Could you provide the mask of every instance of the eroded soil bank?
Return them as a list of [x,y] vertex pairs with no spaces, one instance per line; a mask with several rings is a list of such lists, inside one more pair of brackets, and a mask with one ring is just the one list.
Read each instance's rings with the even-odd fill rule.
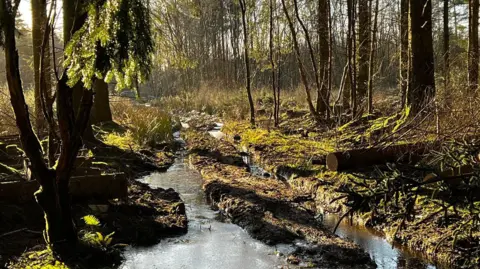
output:
[[[90,252],[62,257],[62,262],[72,268],[95,268],[100,267],[114,268],[121,263],[121,250],[126,246],[151,246],[157,243],[163,238],[185,233],[187,229],[187,221],[184,203],[174,189],[151,188],[146,184],[139,182],[135,179],[155,171],[165,171],[173,162],[172,149],[166,148],[161,149],[161,154],[157,154],[157,150],[144,150],[140,152],[126,151],[107,145],[101,145],[91,149],[89,153],[90,162],[101,167],[103,173],[122,173],[128,179],[128,196],[124,199],[115,199],[107,200],[95,198],[73,202],[74,220],[78,229],[81,243],[100,249],[99,253]],[[42,234],[44,227],[42,211],[34,201],[30,201],[20,204],[13,204],[6,202],[0,202],[0,268],[26,268],[30,266],[34,268],[56,264],[61,267],[46,249]],[[112,241],[106,244],[104,240],[89,236],[98,232],[104,237],[112,233]],[[98,225],[91,226],[86,224],[84,216],[93,216],[99,221]]]
[[296,264],[302,262],[313,267],[326,268],[374,268],[375,265],[367,254],[355,244],[339,238],[323,228],[320,223],[315,217],[315,205],[311,197],[290,187],[287,183],[270,177],[262,177],[252,176],[235,147],[224,141],[215,139],[204,132],[197,132],[191,131],[186,134],[187,145],[190,153],[189,161],[192,166],[201,172],[204,179],[203,188],[211,205],[221,211],[224,217],[243,228],[253,237],[268,244],[291,243],[297,240],[305,240],[304,246],[300,246],[288,259],[291,263]]
[[[312,198],[312,210],[315,209],[314,214],[330,214],[344,215],[355,222],[372,228],[382,234],[391,242],[408,247],[410,251],[417,252],[440,268],[479,268],[480,260],[480,233],[474,229],[472,233],[464,233],[471,224],[468,217],[462,217],[462,213],[449,209],[449,218],[445,219],[441,205],[441,200],[429,199],[428,195],[422,194],[396,197],[387,204],[375,205],[373,210],[366,207],[361,213],[347,214],[355,203],[363,201],[360,195],[357,199],[351,199],[352,195],[351,190],[361,190],[367,195],[371,184],[379,184],[377,178],[392,176],[391,168],[386,165],[341,172],[329,172],[322,163],[321,157],[335,149],[333,145],[343,143],[344,148],[352,147],[351,142],[354,132],[321,133],[320,130],[312,131],[301,129],[296,132],[290,132],[284,128],[273,130],[266,128],[251,129],[245,123],[231,123],[223,128],[224,138],[227,142],[225,148],[244,152],[252,157],[253,162],[264,168],[270,173],[283,180],[284,184],[290,186],[292,191]],[[399,165],[393,168],[402,174],[412,178],[423,178],[421,173],[413,167]],[[412,198],[416,200],[415,206],[407,213],[407,205]],[[216,155],[224,158],[223,152],[230,152],[223,149]]]

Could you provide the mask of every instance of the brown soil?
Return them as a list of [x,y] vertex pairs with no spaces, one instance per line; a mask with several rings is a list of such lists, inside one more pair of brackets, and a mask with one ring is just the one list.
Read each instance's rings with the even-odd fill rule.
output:
[[[165,170],[173,161],[173,154],[167,154],[161,159],[156,158],[154,152],[144,151],[140,153],[122,151],[113,147],[103,145],[93,149],[95,162],[106,162],[105,172],[124,172],[129,180],[128,199],[75,201],[73,206],[74,220],[78,228],[80,238],[87,227],[82,218],[87,215],[93,215],[98,218],[101,224],[101,232],[105,235],[115,231],[111,245],[118,246],[133,245],[148,246],[158,243],[162,238],[187,232],[187,221],[184,203],[173,189],[152,189],[147,185],[139,182],[134,179],[151,172]],[[0,267],[22,268],[31,261],[34,253],[45,248],[42,232],[44,228],[43,212],[34,201],[23,204],[17,205],[0,202]],[[91,263],[87,262],[79,268],[91,268]],[[76,261],[70,266],[76,266]]]
[[217,141],[207,135],[192,132],[187,134],[187,142],[190,152],[190,163],[201,172],[204,179],[204,189],[212,206],[221,211],[223,216],[232,222],[244,228],[251,236],[268,244],[290,243],[297,239],[304,239],[311,243],[312,247],[298,248],[294,258],[290,257],[293,262],[299,259],[313,266],[329,268],[370,268],[375,266],[367,254],[356,245],[341,239],[325,229],[315,219],[315,203],[312,197],[289,186],[286,182],[271,178],[256,177],[251,175],[241,161],[241,157],[233,146],[223,141]]
[[[419,195],[420,202],[416,203],[413,213],[414,217],[404,219],[405,206],[403,202],[409,197],[400,197],[398,205],[394,203],[386,208],[374,213],[368,210],[355,214],[352,218],[360,223],[371,227],[385,235],[387,239],[408,247],[412,251],[423,254],[426,259],[446,267],[463,268],[479,268],[480,231],[474,232],[471,238],[459,235],[468,220],[451,213],[447,225],[443,213],[437,211],[438,207],[428,200],[426,196]],[[299,147],[301,154],[278,152],[278,148],[284,146],[285,142],[298,145],[301,141],[313,141],[321,145],[326,143],[311,136],[304,137],[296,134],[288,134],[280,138],[284,140],[279,143],[278,138],[270,139],[266,138],[261,141],[248,140],[248,149],[255,162],[272,173],[285,173],[292,176],[285,180],[295,191],[312,197],[317,211],[324,213],[333,213],[342,215],[351,209],[345,197],[345,192],[342,192],[344,186],[356,182],[360,187],[363,182],[362,178],[377,176],[376,171],[388,171],[387,167],[381,165],[372,167],[343,172],[328,172],[323,165],[313,165],[307,162],[299,163],[300,158],[310,159],[317,156],[319,150],[314,151],[306,147]],[[414,178],[423,178],[422,172],[414,169],[410,166],[397,166],[398,170],[407,177]],[[243,138],[246,129],[237,128],[227,133],[231,145],[235,145],[232,139],[235,134]],[[401,229],[397,229],[402,221],[405,222]],[[392,238],[396,232],[396,239]]]

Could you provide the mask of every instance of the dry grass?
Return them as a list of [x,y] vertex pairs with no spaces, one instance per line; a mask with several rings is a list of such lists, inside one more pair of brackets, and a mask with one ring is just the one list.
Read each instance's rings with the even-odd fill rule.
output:
[[155,145],[165,142],[169,142],[173,139],[172,120],[169,114],[157,107],[148,107],[144,105],[135,103],[127,99],[119,98],[113,99],[111,105],[112,113],[114,117],[114,121],[127,128],[127,132],[108,133],[104,138],[107,143],[123,148],[129,147],[155,147]]
[[[17,126],[16,126],[14,113],[10,101],[10,97],[7,85],[2,85],[4,86],[0,86],[0,136],[9,135],[14,135],[18,133]],[[35,111],[33,90],[31,89],[24,92],[30,115],[30,117],[32,124],[35,120]]]

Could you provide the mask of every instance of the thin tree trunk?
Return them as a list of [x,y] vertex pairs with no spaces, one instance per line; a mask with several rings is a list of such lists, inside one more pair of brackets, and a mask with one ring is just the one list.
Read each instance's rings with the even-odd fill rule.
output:
[[318,26],[319,48],[319,58],[320,56],[319,64],[320,86],[320,91],[317,97],[317,112],[322,116],[326,116],[327,120],[330,115],[329,99],[330,91],[330,53],[331,39],[330,22],[331,22],[329,2],[328,0],[318,0]]
[[359,43],[358,52],[358,66],[357,89],[357,99],[358,105],[363,106],[365,98],[366,98],[368,89],[369,71],[369,63],[371,44],[371,21],[369,9],[369,0],[358,0],[358,27],[359,31],[358,38],[359,36],[358,45]]
[[250,109],[250,124],[255,127],[255,111],[253,99],[251,92],[251,76],[250,71],[249,54],[248,43],[249,45],[248,32],[248,27],[246,19],[246,10],[247,12],[246,0],[240,0],[240,4],[242,16],[242,20],[244,37],[244,52],[246,72],[246,87],[248,98],[249,105]]
[[444,91],[445,91],[444,95],[446,98],[447,104],[450,98],[448,89],[449,81],[450,57],[450,50],[449,46],[450,46],[449,18],[449,0],[444,0],[443,6],[444,4],[443,16],[444,38],[443,42],[444,56]]
[[410,34],[411,38],[410,42],[411,62],[410,81],[408,91],[408,101],[414,115],[429,105],[435,94],[434,65],[432,26],[432,5],[431,0],[410,0]]
[[470,93],[474,93],[478,90],[479,62],[479,51],[478,30],[479,22],[478,24],[479,14],[479,0],[469,0],[469,34],[468,57],[468,73]]
[[294,9],[295,15],[304,33],[309,53],[311,63],[313,68],[316,88],[317,88],[317,104],[316,111],[318,116],[324,111],[326,110],[326,102],[325,97],[322,93],[322,87],[320,81],[318,70],[317,61],[316,63],[315,53],[313,49],[310,37],[309,32],[302,20],[299,13],[297,0],[293,0],[294,5]]
[[46,127],[41,103],[42,103],[41,98],[42,94],[40,91],[42,87],[44,89],[50,93],[51,82],[50,73],[50,63],[49,65],[50,53],[48,43],[46,43],[45,52],[45,62],[43,72],[45,72],[44,80],[40,82],[40,74],[41,70],[40,65],[40,58],[41,48],[43,44],[43,38],[45,30],[44,27],[46,24],[47,16],[46,12],[47,4],[46,0],[31,0],[32,20],[32,38],[33,60],[35,86],[34,90],[35,108],[35,126],[38,131],[42,130]]
[[271,66],[271,84],[273,93],[274,105],[273,115],[274,119],[274,126],[277,127],[279,123],[277,115],[278,117],[277,109],[278,111],[277,95],[276,76],[276,72],[274,54],[274,2],[273,0],[269,0],[269,58]]
[[350,100],[352,111],[352,117],[355,118],[357,113],[357,100],[356,93],[357,89],[356,78],[356,43],[355,39],[356,35],[355,30],[355,0],[347,0],[348,22],[348,29],[349,27],[348,36],[348,53],[347,51],[349,62],[348,67],[349,73],[348,71],[349,76],[350,88]]
[[[369,64],[368,85],[368,113],[371,114],[373,113],[373,81],[374,71],[373,73],[376,47],[377,39],[378,18],[379,6],[379,0],[376,0],[375,5],[375,9],[374,22],[372,34],[372,40],[370,52]],[[371,6],[372,8],[372,4],[371,2]]]
[[406,105],[407,93],[408,82],[409,58],[408,50],[409,42],[408,36],[409,26],[409,17],[408,19],[409,5],[408,0],[401,0],[400,15],[400,69],[400,78],[399,76],[400,86],[401,99],[402,109]]
[[301,58],[301,55],[296,32],[294,25],[290,16],[284,0],[282,0],[282,7],[285,15],[287,19],[289,28],[292,35],[293,43],[295,54],[299,68],[300,72],[300,77],[304,85],[307,97],[307,101],[310,113],[313,118],[318,121],[318,116],[312,101],[310,89],[308,82],[307,77],[306,71]]

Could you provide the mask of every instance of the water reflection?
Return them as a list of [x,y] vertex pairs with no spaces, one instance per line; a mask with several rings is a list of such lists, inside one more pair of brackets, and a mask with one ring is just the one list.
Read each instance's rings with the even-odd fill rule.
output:
[[[164,268],[174,269],[179,268],[205,269],[222,268],[240,269],[249,268],[261,269],[282,268],[293,268],[287,265],[284,257],[277,256],[276,248],[265,245],[259,241],[253,239],[243,230],[235,225],[218,221],[218,213],[211,210],[209,206],[205,203],[204,194],[201,187],[202,181],[200,174],[187,168],[182,159],[180,155],[178,161],[166,173],[156,174],[145,177],[142,181],[149,184],[153,187],[172,188],[180,193],[187,206],[187,213],[189,220],[189,229],[186,235],[164,241],[159,245],[149,248],[130,248],[125,255],[126,260],[121,269],[135,269]],[[277,246],[287,252],[294,250],[287,246]]]
[[[379,269],[403,268],[414,269],[435,269],[436,267],[430,264],[426,264],[418,257],[409,252],[405,249],[401,249],[394,247],[378,234],[371,230],[359,225],[350,225],[348,221],[343,221],[339,226],[336,232],[337,235],[343,238],[347,238],[358,244],[362,248],[369,253],[371,257],[376,263]],[[333,230],[339,219],[338,215],[329,214],[324,216],[324,225]]]

